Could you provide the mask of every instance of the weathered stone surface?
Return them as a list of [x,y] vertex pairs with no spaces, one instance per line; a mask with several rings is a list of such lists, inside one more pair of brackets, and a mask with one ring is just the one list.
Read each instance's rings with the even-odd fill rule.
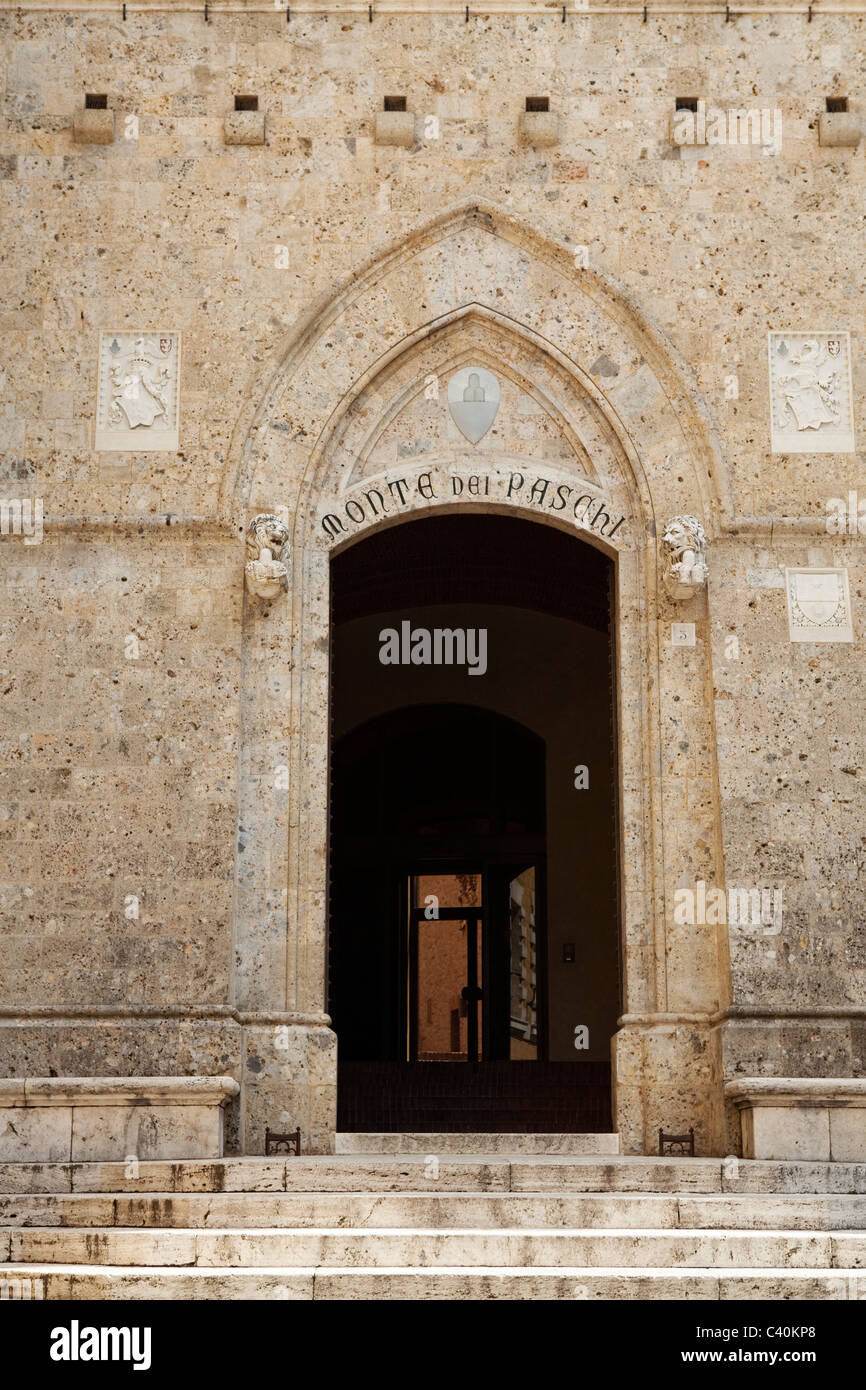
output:
[[407,111],[381,111],[376,114],[374,140],[377,145],[391,145],[409,148],[414,144],[414,113]]
[[620,1151],[617,1134],[522,1134],[434,1133],[404,1134],[398,1133],[374,1134],[338,1132],[335,1136],[335,1154],[447,1154],[451,1156],[463,1154],[545,1154],[615,1155]]
[[748,1159],[808,1159],[850,1161],[866,1159],[866,1078],[786,1078],[748,1077],[726,1083],[726,1094],[739,1109],[742,1125],[743,1153]]
[[824,112],[819,118],[819,143],[825,147],[856,147],[861,141],[863,128],[862,117],[853,112]]
[[0,1157],[5,1164],[17,1162],[29,1165],[35,1162],[51,1164],[70,1159],[72,1143],[72,1112],[71,1108],[11,1107],[0,1111]]
[[527,144],[540,148],[546,148],[556,145],[559,140],[559,123],[556,113],[548,111],[526,111],[520,114],[518,127],[521,140]]
[[462,1266],[554,1267],[558,1266],[683,1268],[748,1267],[831,1267],[835,1250],[840,1267],[857,1267],[864,1252],[864,1238],[852,1235],[829,1236],[816,1233],[641,1231],[520,1230],[460,1230],[432,1231],[408,1227],[398,1230],[321,1230],[297,1228],[290,1231],[203,1231],[77,1230],[53,1227],[48,1230],[13,1228],[8,1259],[24,1263],[144,1265],[192,1264],[215,1267],[397,1267],[414,1265],[451,1268]]
[[376,1192],[371,1181],[369,1192],[243,1192],[112,1194],[85,1193],[0,1196],[0,1226],[73,1227],[267,1228],[324,1227],[379,1228],[494,1228],[551,1227],[758,1230],[858,1230],[866,1224],[866,1198],[860,1196],[764,1195],[721,1198],[683,1194],[629,1193],[510,1194],[492,1191]]
[[697,1270],[563,1269],[557,1271],[500,1269],[450,1270],[410,1269],[392,1270],[309,1270],[202,1269],[191,1271],[167,1267],[151,1270],[78,1266],[55,1270],[49,1265],[8,1266],[7,1278],[39,1279],[44,1299],[55,1300],[129,1301],[139,1299],[276,1299],[383,1300],[597,1299],[610,1300],[683,1299],[820,1300],[862,1297],[863,1276],[832,1270],[767,1270],[723,1273]]
[[[866,953],[861,926],[864,776],[860,456],[854,447],[824,452],[829,420],[786,418],[798,451],[771,454],[766,331],[851,338],[850,385],[857,448],[862,421],[863,162],[851,145],[861,116],[822,111],[841,53],[857,53],[857,17],[835,14],[786,30],[783,63],[773,15],[750,15],[746,59],[740,30],[695,13],[651,17],[646,25],[595,12],[579,34],[554,11],[460,21],[443,14],[318,15],[224,14],[208,30],[205,64],[200,12],[136,15],[136,41],[108,13],[73,22],[54,0],[37,17],[23,5],[4,12],[5,87],[0,192],[7,250],[0,418],[1,500],[44,502],[44,534],[4,534],[2,618],[13,646],[2,723],[0,1069],[15,1083],[24,1076],[232,1075],[242,1086],[225,1119],[230,1153],[263,1153],[265,1128],[301,1127],[303,1152],[329,1152],[336,1126],[336,1040],[326,1010],[330,540],[322,518],[340,515],[339,546],[394,523],[453,509],[494,510],[562,527],[615,556],[623,1001],[615,1048],[615,1125],[624,1154],[654,1154],[658,1131],[695,1131],[699,1155],[735,1153],[740,1129],[723,1085],[736,1077],[855,1078],[866,1072]],[[148,451],[146,422],[129,426],[139,447],[106,453],[92,447],[99,332],[121,326],[151,336],[167,324],[183,338],[178,450]],[[687,1190],[861,1182],[859,1120],[833,1109],[828,1132],[783,1148],[852,1162],[820,1177],[805,1167],[683,1170]],[[855,640],[842,646],[788,640],[785,570],[847,568]],[[271,606],[244,599],[244,533],[251,516],[283,509],[292,533],[291,591]],[[676,95],[783,117],[779,149],[753,138],[672,145],[669,119]],[[474,446],[424,387],[478,358],[503,382],[495,425]],[[706,589],[676,600],[664,589],[661,527],[680,514],[698,517],[709,541]],[[677,894],[697,887],[781,892],[781,923],[676,920]],[[625,522],[613,537],[530,500],[541,473]],[[254,73],[268,144],[225,145],[226,102]],[[478,1183],[590,1183],[587,1170],[478,1161]],[[110,73],[112,111],[79,110],[83,74]],[[381,484],[390,510],[349,526],[347,501]],[[14,1182],[92,1183],[85,1167],[29,1169]],[[520,139],[520,114],[558,125],[558,145]],[[209,1190],[238,1171],[204,1165],[173,1178]],[[614,1170],[612,1184],[679,1183],[648,1168]],[[375,110],[398,79],[415,114]],[[277,1163],[259,1176],[280,1191],[304,1170]],[[694,623],[695,647],[671,646],[672,622]],[[520,112],[531,90],[550,92],[551,113]],[[261,113],[236,112],[227,126],[263,133]],[[465,483],[459,500],[424,488],[455,476]],[[381,1170],[395,1191],[414,1178],[409,1164]],[[828,527],[830,500],[844,499],[844,527]],[[319,1175],[336,1188],[352,1180],[337,1164]],[[493,491],[470,502],[469,480],[483,477]],[[513,470],[526,482],[505,497]]]
[[223,1157],[223,1107],[238,1094],[239,1084],[230,1077],[68,1077],[28,1078],[24,1082],[0,1081],[0,1158],[4,1162],[51,1163],[63,1160],[94,1162],[122,1159],[134,1166],[139,1160]]
[[110,145],[115,141],[115,112],[109,109],[84,109],[75,110],[73,121],[73,138],[78,143],[87,144]]
[[[99,1109],[137,1107],[222,1107],[239,1092],[239,1085],[233,1078],[221,1076],[125,1076],[93,1077],[79,1076],[75,1077],[29,1077],[22,1083],[26,1104],[33,1107],[60,1106],[68,1108],[95,1107]],[[4,1096],[0,1082],[0,1103]]]
[[124,1156],[128,1162],[132,1159],[165,1159],[199,1157],[221,1157],[223,1149],[222,1117],[219,1108],[187,1105],[180,1107],[155,1105],[151,1107],[111,1107],[85,1106],[73,1110],[71,1156],[72,1162],[104,1162]]
[[265,145],[265,111],[235,111],[226,113],[224,120],[224,136],[226,145]]
[[[295,1172],[298,1191],[261,1191],[271,1165],[264,1160],[228,1160],[213,1164],[149,1164],[146,1176],[163,1175],[164,1191],[107,1195],[91,1192],[0,1197],[0,1268],[7,1285],[42,1298],[293,1298],[628,1298],[860,1299],[866,1290],[866,1242],[862,1230],[865,1196],[784,1196],[779,1193],[793,1169],[824,1191],[857,1180],[857,1171],[847,1164],[779,1165],[742,1161],[612,1159],[606,1163],[574,1156],[549,1157],[545,1167],[564,1176],[578,1168],[598,1185],[596,1192],[547,1194],[515,1190],[514,1172],[539,1160],[511,1154],[502,1166],[512,1174],[499,1191],[486,1190],[490,1180],[472,1157],[443,1156],[436,1175],[411,1154],[323,1156],[285,1161],[282,1176]],[[732,1197],[689,1193],[687,1177],[727,1168],[729,1180],[735,1164],[741,1174],[762,1173],[768,1190]],[[412,1177],[415,1190],[387,1190],[382,1178],[389,1168],[396,1177]],[[338,1168],[348,1181],[357,1165],[356,1186],[328,1192],[329,1179]],[[649,1192],[615,1192],[617,1175],[646,1183]],[[94,1165],[106,1188],[116,1186],[116,1165]],[[208,1166],[213,1190],[198,1192]],[[672,1195],[659,1190],[671,1177],[679,1184]],[[238,1189],[227,1191],[229,1171]]]

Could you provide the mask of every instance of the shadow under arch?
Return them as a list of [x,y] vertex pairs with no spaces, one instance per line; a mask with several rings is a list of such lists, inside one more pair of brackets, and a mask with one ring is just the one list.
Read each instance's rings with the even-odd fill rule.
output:
[[[612,561],[572,538],[511,517],[472,514],[417,520],[373,535],[333,559],[328,1007],[339,1042],[338,1121],[340,1129],[607,1130],[611,1123],[609,1048],[620,1006],[609,597]],[[400,670],[381,662],[381,637],[392,622],[416,635],[483,623],[489,660],[479,680],[455,665],[435,670],[410,656]],[[592,790],[574,790],[574,724],[591,753]],[[577,1023],[591,1028],[593,1047],[577,1053]],[[435,899],[432,918],[420,910]]]

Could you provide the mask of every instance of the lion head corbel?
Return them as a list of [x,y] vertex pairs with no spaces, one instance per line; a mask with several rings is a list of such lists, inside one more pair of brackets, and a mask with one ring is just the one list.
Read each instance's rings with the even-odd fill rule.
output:
[[706,583],[708,572],[706,561],[707,541],[702,523],[695,516],[680,514],[671,519],[665,528],[663,537],[664,573],[663,578],[666,589],[672,598],[681,600],[694,597]]
[[272,599],[288,589],[288,569],[289,531],[285,522],[278,516],[271,514],[259,514],[251,520],[247,529],[246,545],[248,558],[245,567],[246,582],[249,592],[257,598]]

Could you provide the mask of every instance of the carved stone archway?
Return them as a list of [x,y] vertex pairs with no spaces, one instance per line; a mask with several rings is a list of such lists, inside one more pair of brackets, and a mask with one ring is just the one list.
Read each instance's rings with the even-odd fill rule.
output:
[[[314,1148],[327,1148],[335,1124],[335,1041],[323,1011],[326,943],[329,553],[380,527],[432,508],[506,511],[575,532],[616,559],[623,951],[626,1010],[615,1042],[616,1112],[624,1152],[652,1151],[655,1130],[694,1127],[704,1153],[724,1147],[721,1084],[709,1020],[728,1000],[727,944],[718,927],[675,927],[671,905],[679,877],[721,878],[719,817],[704,593],[676,605],[660,585],[659,544],[666,519],[683,512],[701,518],[710,538],[716,531],[722,473],[702,407],[681,369],[642,315],[599,277],[574,269],[568,254],[497,211],[472,205],[444,217],[378,258],[302,326],[278,366],[234,456],[234,506],[245,521],[255,512],[276,512],[291,528],[289,596],[267,603],[248,595],[245,605],[239,853],[235,903],[236,1003],[248,1018],[242,1132],[246,1152],[261,1151],[264,1125],[280,1115],[301,1126]],[[455,369],[472,361],[492,369],[512,395],[514,420],[537,423],[477,447],[447,436],[447,409],[435,392]],[[688,655],[670,646],[669,624],[684,619],[696,624],[699,643]],[[394,437],[421,421],[422,457],[394,458]]]

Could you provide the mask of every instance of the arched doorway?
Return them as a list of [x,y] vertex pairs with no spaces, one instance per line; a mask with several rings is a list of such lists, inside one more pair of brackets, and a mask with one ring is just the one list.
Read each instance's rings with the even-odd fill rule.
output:
[[[471,200],[413,228],[397,243],[384,247],[303,320],[268,362],[233,439],[223,492],[227,517],[284,510],[292,525],[288,602],[244,601],[243,732],[238,789],[239,857],[234,896],[235,969],[232,990],[252,1064],[244,1072],[241,1125],[244,1152],[263,1152],[267,1119],[283,1110],[300,1123],[312,1151],[329,1151],[336,1123],[337,1042],[326,1008],[328,917],[329,588],[332,557],[416,518],[475,508],[540,523],[539,550],[558,533],[586,534],[586,496],[603,509],[599,546],[615,556],[623,1007],[615,1043],[615,1114],[623,1153],[655,1152],[659,1127],[680,1133],[694,1124],[697,1144],[706,1152],[730,1153],[723,1097],[725,1010],[733,994],[725,928],[678,926],[673,919],[676,892],[685,876],[723,883],[725,827],[722,821],[713,708],[712,637],[706,593],[683,607],[660,583],[666,522],[680,513],[700,517],[713,543],[735,526],[728,473],[707,405],[670,344],[627,290],[592,268],[575,270],[572,246],[550,239],[501,208]],[[481,364],[506,387],[493,428],[477,446],[449,432],[447,391],[427,393],[461,367]],[[685,651],[670,641],[670,622],[696,623],[696,647]],[[526,592],[532,567],[518,554],[512,569]],[[551,902],[548,925],[553,963],[560,919]],[[552,823],[548,817],[549,867],[564,857],[551,849]],[[610,819],[599,816],[584,833],[605,831]],[[592,1046],[607,1026],[601,1019],[589,1032]],[[593,892],[595,865],[583,882]]]
[[616,767],[611,648],[613,565],[606,555],[569,535],[514,517],[465,513],[431,517],[382,530],[339,554],[332,562],[331,758],[328,1003],[339,1045],[338,1128],[368,1130],[610,1130],[610,1043],[620,1009],[616,851]]

